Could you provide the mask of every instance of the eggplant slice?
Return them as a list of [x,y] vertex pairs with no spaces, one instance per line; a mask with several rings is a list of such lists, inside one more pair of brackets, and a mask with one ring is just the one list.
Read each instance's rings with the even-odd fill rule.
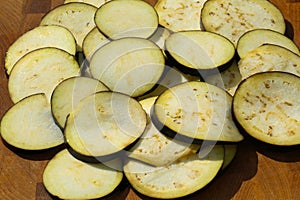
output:
[[63,134],[59,127],[56,124],[52,116],[51,111],[51,107],[45,95],[43,94],[35,94],[24,99],[20,101],[13,106],[6,112],[1,121],[1,138],[9,144],[20,149],[29,150],[42,150],[47,149],[61,145],[64,141]]
[[110,90],[123,93],[135,97],[140,96],[147,92],[160,80],[165,68],[165,58],[160,48],[154,43],[146,39],[138,38],[125,38],[116,40],[109,43],[96,51],[91,60],[90,67],[91,75],[105,84]]
[[32,29],[28,31],[18,38],[9,48],[6,54],[5,61],[5,66],[6,72],[9,76],[11,70],[18,60],[28,53],[32,51],[40,48],[49,47],[53,47],[58,48],[64,50],[73,55],[75,55],[76,51],[76,43],[74,38],[72,34],[68,29],[58,26],[53,25],[51,26],[39,26]]
[[200,142],[204,140],[218,141],[237,142],[241,141],[243,137],[239,132],[232,118],[231,109],[232,97],[222,89],[207,83],[196,81],[192,81],[177,85],[164,91],[157,99],[154,105],[152,116],[154,124],[165,134],[188,141]]
[[172,163],[178,159],[192,152],[196,152],[200,147],[197,145],[181,142],[167,137],[161,133],[156,128],[153,124],[150,118],[150,111],[157,97],[152,97],[140,101],[140,102],[147,114],[147,125],[145,130],[143,134],[136,144],[128,151],[128,157],[137,159],[139,160],[155,166],[162,166],[167,165]]
[[41,20],[40,25],[58,25],[66,28],[74,35],[77,45],[77,51],[82,52],[82,44],[84,39],[89,32],[96,26],[94,22],[94,16],[97,9],[96,7],[85,3],[74,2],[72,3],[63,4],[53,9],[47,13]]
[[47,164],[44,170],[43,175],[43,183],[48,192],[54,196],[63,199],[95,199],[103,197],[113,192],[121,182],[123,177],[123,173],[112,168],[111,169],[111,165],[121,165],[119,160],[110,161],[115,163],[101,164],[92,164],[83,162],[75,158],[69,153],[66,148],[55,155]]
[[284,18],[282,14],[278,8],[273,4],[269,1],[255,0],[248,1],[242,0],[233,0],[229,1],[225,0],[208,0],[204,5],[201,13],[201,17],[203,25],[205,30],[217,33],[222,35],[226,37],[236,45],[239,39],[242,35],[248,31],[256,29],[268,29],[276,31],[283,34],[285,33],[286,26]]
[[249,52],[262,45],[267,44],[272,44],[276,45],[281,46],[288,49],[298,55],[300,55],[300,52],[296,44],[290,39],[284,35],[275,31],[270,30],[266,29],[256,29],[247,32],[240,37],[237,44],[237,52],[240,58],[242,58]]
[[299,113],[300,101],[299,95],[300,87],[300,77],[286,72],[265,72],[256,74],[249,77],[240,84],[233,98],[233,112],[237,121],[246,132],[253,137],[263,142],[275,145],[287,146],[300,144],[300,117]]
[[111,92],[99,92],[89,96],[82,100],[70,114],[67,120],[64,132],[66,141],[72,150],[84,157],[94,157],[99,160],[102,158],[114,157],[119,153],[137,140],[142,134],[146,126],[146,115],[141,105],[134,99],[124,94]]
[[64,4],[75,2],[80,2],[92,5],[98,8],[107,2],[111,0],[64,0]]
[[64,127],[67,117],[81,100],[88,96],[97,92],[104,91],[108,91],[108,88],[104,84],[97,80],[91,78],[85,77],[73,77],[63,81],[55,88],[51,97],[51,103],[52,113],[59,126],[62,128]]
[[201,75],[201,70],[210,70],[224,67],[231,62],[234,57],[235,53],[235,48],[233,44],[226,38],[220,35],[213,33],[205,31],[184,31],[173,33],[166,41],[166,51],[179,65],[176,66],[185,73],[193,75]]
[[283,47],[271,44],[267,44],[259,47],[248,53],[240,60],[238,64],[239,70],[243,80],[250,76],[256,73],[270,71],[283,71],[291,73],[300,76],[300,56]]
[[24,98],[33,94],[40,93],[45,93],[49,101],[51,97],[53,91],[58,84],[62,81],[66,79],[71,77],[80,75],[80,68],[74,56],[62,50],[54,48],[42,48],[31,52],[22,57],[15,65],[12,70],[8,82],[8,88],[12,101],[15,103]]
[[149,38],[156,30],[158,26],[158,16],[154,8],[148,3],[144,1],[136,0],[113,0],[115,1],[110,1],[100,7],[97,11],[95,15],[95,22],[99,30],[105,35],[109,38],[114,40],[126,37],[134,37]]
[[171,164],[163,167],[155,167],[139,161],[133,160],[129,160],[124,166],[124,173],[133,188],[142,194],[151,197],[163,199],[169,199],[183,197],[193,193],[201,189],[213,180],[213,179],[217,174],[222,166],[224,154],[224,149],[222,145],[215,145],[212,149],[204,158],[200,158],[198,154],[194,153],[191,153]]
[[201,11],[204,4],[207,0],[158,0],[154,6],[159,16],[159,24],[164,27],[174,32],[192,30],[203,30],[203,27],[201,23]]

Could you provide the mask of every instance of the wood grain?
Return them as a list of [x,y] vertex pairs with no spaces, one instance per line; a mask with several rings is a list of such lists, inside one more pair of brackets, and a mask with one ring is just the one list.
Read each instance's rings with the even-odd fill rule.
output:
[[[240,144],[237,156],[226,171],[215,179],[212,183],[202,190],[183,199],[246,199],[268,199],[272,200],[277,199],[300,199],[300,148],[291,148],[279,149],[260,144],[255,142],[250,139],[247,139]],[[19,199],[17,200],[52,199],[46,191],[42,183],[42,173],[47,161],[60,149],[54,149],[50,151],[33,153],[23,152],[18,151],[8,146],[4,142],[0,142],[0,199],[4,200]],[[1,63],[0,70],[0,118],[13,105],[9,97],[7,87],[7,78],[4,71],[4,61],[5,53],[10,45],[15,39],[28,30],[38,25],[43,15],[49,10],[64,2],[62,0],[8,0],[0,2],[1,11],[0,14],[0,59]],[[292,36],[296,44],[300,46],[300,0],[271,0],[282,12],[288,24],[288,35]],[[136,193],[125,182],[116,192],[103,199],[123,199],[130,200],[151,199]],[[150,1],[153,5],[156,1]]]

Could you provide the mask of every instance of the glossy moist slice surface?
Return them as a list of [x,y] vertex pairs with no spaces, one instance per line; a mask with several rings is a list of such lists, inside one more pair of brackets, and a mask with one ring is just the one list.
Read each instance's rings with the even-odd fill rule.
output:
[[248,134],[259,140],[270,144],[287,146],[290,145],[295,145],[300,143],[300,115],[299,117],[300,101],[299,95],[300,87],[300,78],[292,74],[284,72],[263,72],[250,76],[240,84],[233,98],[233,112],[238,122]]

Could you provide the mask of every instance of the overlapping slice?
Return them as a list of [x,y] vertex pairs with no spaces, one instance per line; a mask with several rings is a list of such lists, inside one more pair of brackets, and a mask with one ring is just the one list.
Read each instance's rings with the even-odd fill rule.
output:
[[116,160],[110,162],[106,164],[89,164],[81,161],[73,157],[68,151],[69,150],[64,149],[58,153],[49,161],[44,170],[43,175],[43,183],[48,192],[54,196],[63,199],[94,199],[103,197],[113,192],[120,183],[123,177],[123,173],[109,166],[115,165],[120,167],[120,161]]
[[8,82],[8,88],[12,101],[15,103],[28,96],[38,93],[45,93],[49,101],[51,97],[53,91],[58,84],[62,81],[66,79],[71,77],[80,75],[80,69],[78,64],[74,56],[62,50],[55,48],[41,48],[43,49],[38,49],[27,54],[18,61],[11,72]]
[[232,97],[225,91],[215,86],[202,82],[196,81],[192,81],[177,85],[166,90],[158,97],[154,105],[152,117],[156,126],[161,128],[164,133],[174,137],[189,141],[195,140],[195,142],[204,140],[223,141],[237,142],[242,140],[243,136],[239,132],[232,118],[231,107]]
[[129,150],[128,155],[130,158],[134,158],[155,166],[162,166],[167,165],[172,163],[178,159],[192,152],[196,152],[199,148],[199,146],[188,143],[178,141],[167,137],[160,132],[153,124],[150,118],[150,112],[153,105],[157,97],[151,97],[140,101],[140,102],[147,114],[148,118],[147,126],[143,134],[137,143]]
[[126,37],[136,37],[147,38],[151,36],[156,30],[158,26],[158,17],[156,12],[154,8],[148,3],[144,1],[136,0],[113,0],[115,1],[110,1],[100,7],[95,14],[95,22],[100,31],[109,38],[114,39],[118,39]]
[[1,137],[9,144],[20,149],[31,150],[39,150],[48,149],[59,145],[64,142],[63,135],[60,129],[56,124],[52,116],[51,111],[51,107],[45,95],[43,94],[38,94],[27,97],[16,104],[7,111],[1,120]]
[[159,80],[164,71],[165,65],[165,58],[160,48],[154,43],[146,39],[138,38],[124,38],[122,39],[116,40],[109,43],[96,51],[91,60],[90,67],[91,75],[102,82],[113,91],[120,92],[135,97],[142,95],[151,89]]
[[300,56],[285,48],[280,46],[270,44],[266,44],[259,47],[249,52],[239,61],[238,65],[240,73],[243,80],[250,76],[256,73],[268,71],[283,71],[287,72],[292,73],[299,76],[300,74]]
[[62,26],[68,29],[74,36],[77,43],[77,51],[82,51],[82,44],[85,37],[95,26],[94,20],[94,16],[97,9],[98,8],[89,4],[77,2],[73,2],[71,3],[63,4],[53,9],[46,14],[42,19],[40,23],[42,25],[57,25]]
[[66,119],[68,115],[76,106],[81,100],[90,95],[97,92],[104,91],[108,91],[108,88],[104,84],[97,80],[91,78],[85,77],[73,77],[68,79],[67,79],[62,82],[55,88],[51,97],[51,105],[52,113],[59,126],[62,128],[64,127]]
[[136,160],[129,160],[124,167],[124,172],[131,185],[139,192],[147,196],[156,198],[167,199],[183,197],[199,190],[211,182],[221,168],[223,162],[224,152],[223,146],[217,146],[219,145],[213,147],[211,151],[203,158],[199,158],[199,155],[195,153],[188,154],[172,164],[162,167],[155,167]]
[[75,55],[76,49],[76,43],[74,38],[71,32],[67,29],[60,26],[50,25],[52,26],[39,26],[32,29],[28,31],[18,38],[9,48],[6,54],[5,61],[5,68],[8,75],[17,61],[26,54],[32,51],[40,48],[49,47],[53,47],[58,48],[64,50],[73,55]]
[[221,34],[226,37],[236,45],[240,37],[246,32],[251,30],[260,28],[273,30],[278,32],[284,34],[286,26],[283,15],[277,7],[269,1],[255,0],[248,1],[242,0],[233,0],[229,1],[225,0],[208,0],[204,5],[201,13],[201,17],[203,25],[206,31],[210,31]]
[[136,141],[142,134],[146,126],[146,115],[141,105],[134,99],[124,94],[111,92],[100,92],[89,96],[82,100],[70,114],[67,120],[64,132],[66,140],[71,149],[80,155],[87,157],[95,157],[100,159],[106,157],[112,157]]
[[199,75],[201,72],[201,70],[210,70],[224,67],[233,59],[235,52],[235,48],[233,44],[226,38],[220,35],[213,33],[205,31],[184,31],[180,32],[174,33],[166,39],[166,50],[171,56],[179,65],[176,66],[185,73],[195,75]]
[[281,72],[265,72],[253,75],[249,77],[240,84],[233,98],[233,113],[239,124],[244,128],[247,133],[257,139],[270,144],[286,146],[300,144],[300,114],[299,116],[300,102],[299,94],[300,88],[300,78],[297,76],[289,73]]

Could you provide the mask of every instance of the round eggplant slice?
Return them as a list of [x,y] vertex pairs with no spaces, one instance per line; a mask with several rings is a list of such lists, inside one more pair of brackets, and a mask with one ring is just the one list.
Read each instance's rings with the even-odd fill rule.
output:
[[[112,163],[107,164],[92,164],[83,162],[73,157],[68,151],[69,150],[64,149],[55,155],[47,164],[44,170],[43,175],[43,183],[48,192],[54,196],[63,199],[94,199],[103,197],[109,194],[115,190],[122,180],[123,176],[123,173],[112,168],[111,167]],[[121,165],[119,160],[114,160],[114,165]]]
[[152,117],[154,123],[163,133],[182,140],[198,142],[204,140],[221,141],[236,142],[240,141],[244,138],[239,132],[232,118],[231,109],[232,97],[222,89],[204,82],[194,81],[183,83],[168,89],[161,94],[157,99],[154,105]]
[[178,68],[184,72],[189,74],[196,75],[201,75],[201,70],[208,70],[225,67],[233,58],[235,54],[235,48],[233,44],[226,38],[220,35],[214,33],[203,31],[183,31],[174,33],[166,39],[166,50],[169,55],[179,64]]
[[39,26],[28,31],[18,38],[9,48],[6,54],[5,61],[5,68],[8,75],[17,61],[26,54],[32,51],[40,48],[49,47],[53,47],[58,48],[64,50],[73,55],[75,55],[76,51],[76,43],[74,38],[71,32],[65,28],[58,26],[52,25],[54,26]]
[[148,3],[144,1],[136,0],[115,0],[106,3],[100,7],[97,11],[95,15],[95,22],[100,31],[110,39],[118,39],[126,37],[136,37],[147,38],[151,36],[156,30],[158,26],[158,16],[154,8]]
[[42,150],[47,149],[61,145],[64,141],[63,134],[60,129],[56,124],[52,116],[51,111],[51,107],[44,94],[37,94],[25,98],[17,103],[6,112],[1,121],[1,138],[9,144],[20,149],[29,150]]
[[147,114],[148,118],[147,125],[145,130],[143,134],[136,144],[130,149],[128,153],[128,157],[137,159],[139,160],[155,166],[162,166],[167,165],[172,163],[178,159],[192,152],[196,152],[200,146],[191,144],[178,141],[167,137],[161,133],[156,128],[153,124],[150,118],[150,111],[157,97],[152,97],[140,101],[140,102]]
[[136,141],[142,134],[146,126],[146,115],[141,105],[134,99],[124,94],[111,92],[100,92],[89,96],[82,100],[70,114],[67,120],[64,133],[67,142],[71,149],[83,156],[99,158],[99,159],[110,156],[113,157],[127,147]]
[[92,5],[98,8],[102,5],[111,0],[65,0],[64,3],[65,4],[75,2],[80,2]]
[[51,103],[52,113],[59,126],[62,128],[64,127],[66,119],[68,115],[76,106],[81,100],[90,95],[97,92],[104,91],[108,91],[108,88],[104,84],[97,80],[91,78],[85,77],[72,77],[61,82],[54,90],[51,99]]
[[226,37],[236,45],[239,39],[242,35],[248,31],[256,29],[268,29],[276,31],[283,34],[285,33],[285,29],[286,27],[284,18],[282,14],[278,8],[273,4],[269,1],[255,0],[248,1],[242,0],[233,0],[229,1],[225,0],[208,0],[204,5],[201,14],[201,19],[205,30],[217,33],[222,35]]
[[291,73],[300,76],[300,56],[283,47],[271,44],[265,44],[249,52],[239,61],[238,65],[242,78],[245,79],[250,76],[257,73],[269,71],[283,71]]
[[158,0],[154,6],[159,16],[159,24],[168,29],[175,32],[181,31],[192,30],[203,30],[200,17],[202,8],[204,4],[207,0]]
[[246,132],[253,137],[261,141],[275,145],[280,145],[284,146],[300,144],[300,117],[298,112],[300,105],[299,90],[300,92],[300,78],[292,74],[284,72],[263,72],[251,76],[242,82],[239,86],[233,98],[233,112],[237,121]]
[[290,39],[284,35],[275,31],[270,30],[266,29],[256,29],[247,32],[240,37],[237,44],[237,52],[240,58],[242,58],[249,52],[264,44],[272,44],[276,45],[281,46],[288,49],[298,55],[300,55],[300,52],[296,44]]
[[83,47],[82,47],[84,55],[88,62],[91,58],[95,52],[96,51],[103,46],[109,42],[110,42],[109,38],[108,40],[96,27],[90,31],[85,38],[83,42]]
[[94,22],[94,16],[97,9],[96,7],[85,3],[75,2],[71,3],[63,4],[53,9],[46,14],[42,19],[40,23],[42,25],[58,25],[66,28],[74,35],[77,45],[77,51],[82,51],[82,44],[84,39],[89,32],[96,26]]
[[151,89],[160,80],[165,68],[165,58],[160,48],[154,43],[146,39],[138,38],[125,38],[116,40],[109,43],[96,51],[91,60],[90,67],[91,75],[105,84],[110,90],[123,93],[135,97],[142,95]]
[[31,52],[22,57],[15,65],[12,70],[8,82],[8,88],[12,101],[15,103],[28,96],[39,93],[45,93],[49,101],[51,97],[53,91],[58,84],[62,81],[66,79],[71,77],[80,75],[80,68],[74,56],[62,50],[54,48],[42,48]]
[[224,149],[222,145],[216,145],[204,158],[200,158],[198,154],[192,153],[185,156],[170,165],[162,167],[155,167],[139,161],[133,160],[129,160],[124,166],[124,173],[133,188],[142,194],[151,197],[163,199],[179,198],[193,193],[201,189],[213,180],[219,171],[223,163]]

